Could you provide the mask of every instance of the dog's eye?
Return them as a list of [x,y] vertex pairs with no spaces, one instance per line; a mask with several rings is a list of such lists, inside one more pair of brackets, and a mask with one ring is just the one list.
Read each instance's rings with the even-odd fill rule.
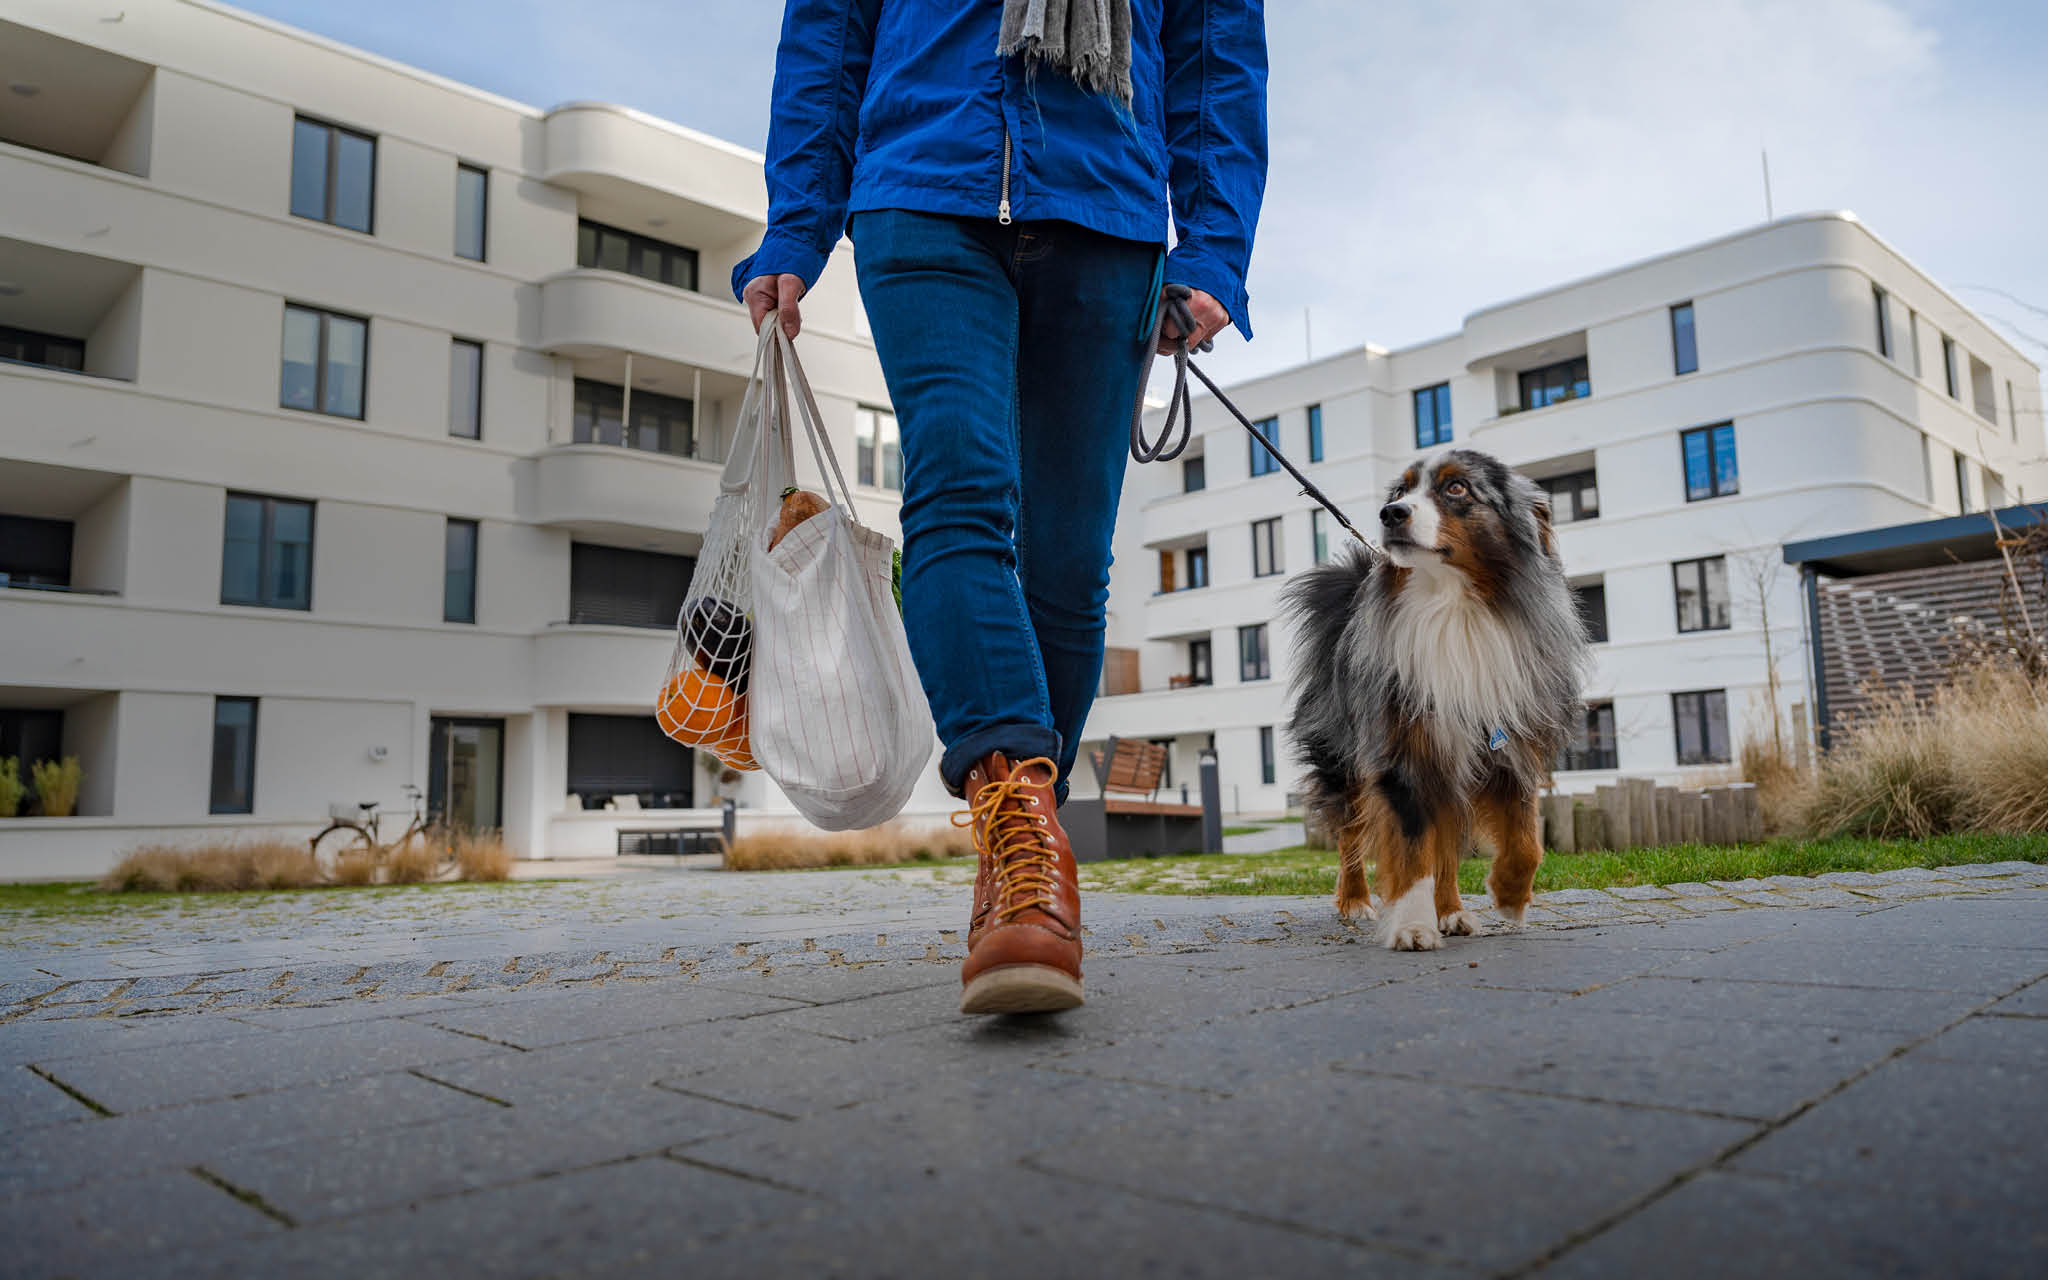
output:
[[1461,499],[1467,497],[1470,491],[1468,485],[1463,480],[1454,480],[1445,487],[1444,492],[1448,497]]

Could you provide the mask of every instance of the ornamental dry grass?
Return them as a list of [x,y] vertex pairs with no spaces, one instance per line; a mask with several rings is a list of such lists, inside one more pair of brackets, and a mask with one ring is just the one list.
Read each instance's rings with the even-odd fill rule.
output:
[[917,825],[895,822],[862,831],[828,832],[805,830],[781,830],[739,836],[728,850],[723,864],[729,870],[765,870],[888,865],[930,861],[972,854],[969,832],[950,825]]
[[223,892],[307,888],[323,882],[306,842],[269,839],[249,839],[180,847],[163,844],[145,844],[128,853],[99,883],[99,889],[111,892]]
[[1901,693],[1878,698],[1870,714],[1841,732],[1842,741],[1822,759],[1803,824],[1813,836],[1852,835],[1893,838],[1920,838],[1957,831],[2048,832],[2048,692],[2011,669],[1981,668],[1962,675],[1938,691],[1931,703],[1922,704]]

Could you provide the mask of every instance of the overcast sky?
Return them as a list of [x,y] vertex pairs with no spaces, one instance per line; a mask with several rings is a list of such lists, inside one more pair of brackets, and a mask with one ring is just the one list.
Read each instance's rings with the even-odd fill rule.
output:
[[[2028,0],[1277,0],[1270,4],[1272,167],[1250,283],[1258,341],[1221,343],[1212,371],[1234,379],[1301,360],[1307,310],[1317,353],[1368,341],[1396,347],[1455,330],[1467,313],[1503,299],[1758,222],[1765,214],[1760,152],[1768,147],[1776,212],[1847,208],[2008,333],[2038,363],[2048,363],[2048,2]],[[751,147],[763,147],[780,5],[764,0],[240,0],[244,7],[533,105],[592,98],[624,103]]]

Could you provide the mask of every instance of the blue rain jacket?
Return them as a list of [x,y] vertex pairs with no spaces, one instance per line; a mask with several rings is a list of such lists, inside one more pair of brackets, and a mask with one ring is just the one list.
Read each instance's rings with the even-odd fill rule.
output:
[[1002,0],[787,0],[778,54],[766,164],[770,223],[759,250],[732,271],[734,296],[755,275],[792,273],[813,285],[853,211],[888,208],[996,219],[1070,221],[1111,236],[1166,244],[1169,206],[1178,240],[1167,255],[1163,280],[1204,290],[1226,307],[1238,330],[1250,337],[1245,278],[1266,177],[1266,63],[1262,0],[1132,0],[1134,103],[1128,114],[1106,96],[1084,92],[1061,73],[996,55]]

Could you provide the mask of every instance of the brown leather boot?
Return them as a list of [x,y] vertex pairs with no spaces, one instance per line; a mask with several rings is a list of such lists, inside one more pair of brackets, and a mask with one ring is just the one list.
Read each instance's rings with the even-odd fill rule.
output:
[[1078,879],[1072,849],[1057,817],[1054,790],[1056,766],[1043,756],[1011,765],[1002,753],[993,753],[970,769],[963,786],[968,818],[979,862],[963,977],[962,1013],[1054,1012],[1083,1003]]

